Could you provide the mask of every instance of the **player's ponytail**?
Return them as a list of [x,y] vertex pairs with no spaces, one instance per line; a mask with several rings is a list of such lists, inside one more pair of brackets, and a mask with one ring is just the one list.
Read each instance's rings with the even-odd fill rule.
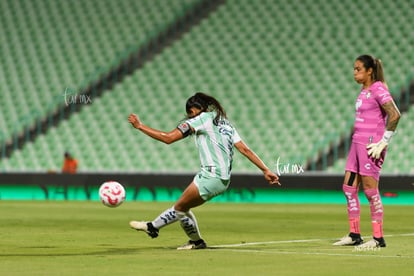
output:
[[380,81],[384,83],[385,83],[385,81],[382,62],[380,59],[376,58],[374,64],[375,64],[375,68],[374,72],[375,72],[374,76],[374,80],[376,81]]
[[187,114],[190,113],[190,108],[195,107],[199,109],[203,112],[215,111],[217,114],[214,120],[214,123],[217,124],[220,118],[226,118],[226,113],[225,111],[219,102],[213,97],[201,92],[197,92],[197,93],[189,98],[186,103],[186,110]]

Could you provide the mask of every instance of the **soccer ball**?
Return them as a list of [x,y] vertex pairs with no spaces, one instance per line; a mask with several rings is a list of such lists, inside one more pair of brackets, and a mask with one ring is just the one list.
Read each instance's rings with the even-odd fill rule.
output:
[[107,181],[109,182],[105,182],[100,186],[99,191],[99,196],[101,201],[105,206],[112,207],[116,207],[120,205],[125,201],[126,195],[124,187],[119,183],[115,181]]

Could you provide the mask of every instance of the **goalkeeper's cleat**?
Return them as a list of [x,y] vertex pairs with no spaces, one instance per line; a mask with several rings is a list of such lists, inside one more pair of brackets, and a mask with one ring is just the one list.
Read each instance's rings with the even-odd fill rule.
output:
[[189,243],[184,244],[184,245],[177,248],[177,250],[190,250],[199,249],[203,249],[207,248],[207,244],[204,242],[205,241],[201,239],[197,241],[193,241],[191,240],[187,242]]
[[363,243],[363,239],[361,238],[360,234],[350,233],[349,235],[342,238],[338,241],[332,244],[335,246],[346,246],[359,245]]
[[130,221],[129,226],[130,224],[130,227],[138,231],[142,231],[146,233],[152,238],[156,238],[158,235],[159,230],[153,226],[151,222],[139,221]]
[[385,241],[383,237],[379,238],[375,238],[375,237],[371,240],[369,240],[369,241],[358,246],[357,245],[357,249],[372,249],[382,247],[386,247],[386,245]]

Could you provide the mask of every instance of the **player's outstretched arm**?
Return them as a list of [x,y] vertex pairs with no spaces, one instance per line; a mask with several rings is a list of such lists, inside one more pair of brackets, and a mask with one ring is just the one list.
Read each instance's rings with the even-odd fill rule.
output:
[[281,184],[279,181],[279,177],[268,168],[264,163],[257,155],[257,154],[250,149],[243,141],[238,141],[240,142],[235,143],[235,146],[239,152],[245,156],[247,158],[260,169],[263,173],[266,180],[271,184],[276,184],[280,186]]
[[165,132],[151,128],[151,127],[144,125],[136,114],[131,114],[127,117],[130,124],[135,128],[139,130],[152,138],[165,143],[170,144],[183,138],[183,134],[177,128],[169,132]]

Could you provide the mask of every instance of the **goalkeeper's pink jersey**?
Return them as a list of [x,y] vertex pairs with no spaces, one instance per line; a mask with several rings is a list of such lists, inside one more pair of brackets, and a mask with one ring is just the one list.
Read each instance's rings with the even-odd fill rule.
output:
[[371,85],[368,89],[362,89],[355,103],[356,110],[353,139],[353,142],[363,144],[368,144],[374,142],[378,142],[382,137],[385,131],[387,115],[381,107],[384,103],[391,101],[392,97],[384,83],[377,81]]

